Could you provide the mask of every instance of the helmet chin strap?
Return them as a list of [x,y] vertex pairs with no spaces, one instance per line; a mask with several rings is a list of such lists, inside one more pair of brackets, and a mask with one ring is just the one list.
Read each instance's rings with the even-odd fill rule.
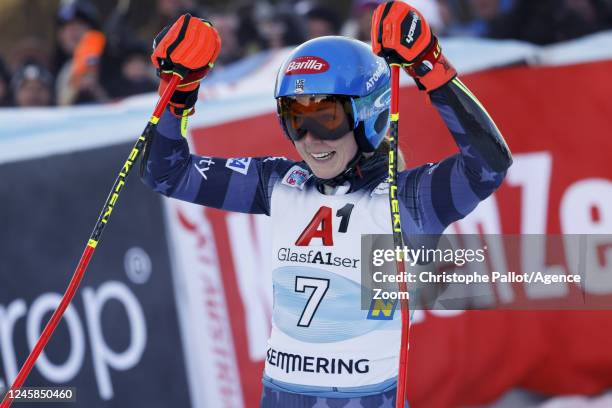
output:
[[326,179],[320,178],[315,175],[313,175],[317,189],[323,193],[326,186],[334,188],[344,184],[346,182],[351,181],[355,178],[355,174],[359,172],[357,167],[368,159],[359,148],[355,155],[348,163],[344,171],[332,178]]

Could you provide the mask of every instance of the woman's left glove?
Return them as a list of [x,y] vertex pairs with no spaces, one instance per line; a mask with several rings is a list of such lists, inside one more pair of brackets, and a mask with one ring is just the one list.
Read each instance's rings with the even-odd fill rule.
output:
[[373,51],[378,55],[385,58],[389,64],[397,64],[403,67],[408,74],[412,76],[420,89],[430,92],[440,87],[453,79],[458,74],[454,68],[443,55],[437,38],[432,32],[427,22],[417,10],[406,3],[399,1],[391,1],[380,5],[375,9],[372,19],[371,38]]
[[181,117],[187,110],[190,115],[196,102],[200,82],[211,70],[221,49],[221,40],[218,33],[208,21],[194,17],[189,14],[184,14],[171,26],[166,27],[154,38],[151,60],[156,68],[160,80],[159,93],[162,94],[174,73],[178,73],[182,78],[169,103],[172,113]]

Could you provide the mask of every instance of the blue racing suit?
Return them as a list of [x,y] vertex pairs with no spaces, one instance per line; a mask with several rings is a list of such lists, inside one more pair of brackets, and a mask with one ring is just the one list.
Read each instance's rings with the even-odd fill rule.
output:
[[[272,218],[273,318],[263,381],[262,407],[394,407],[401,325],[398,312],[389,319],[370,319],[368,311],[360,308],[360,238],[362,234],[391,233],[387,177],[387,154],[379,152],[361,161],[358,169],[330,194],[304,163],[275,157],[243,158],[218,158],[190,154],[187,142],[180,132],[180,120],[165,112],[147,143],[142,168],[142,178],[147,185],[163,195],[224,210],[267,215]],[[478,101],[457,78],[430,93],[430,97],[457,144],[458,152],[444,160],[401,171],[397,177],[402,227],[407,238],[414,234],[441,234],[449,224],[464,217],[499,187],[512,160],[508,147],[492,120]]]

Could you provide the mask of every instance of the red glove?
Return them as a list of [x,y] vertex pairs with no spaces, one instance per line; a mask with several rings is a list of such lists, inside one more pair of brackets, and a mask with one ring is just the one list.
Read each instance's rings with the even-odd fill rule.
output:
[[417,10],[404,2],[392,1],[380,5],[375,9],[372,19],[371,37],[373,53],[385,58],[389,64],[400,64],[415,80],[420,90],[430,91],[435,90],[453,79],[457,74],[455,68],[443,57],[437,38],[433,34],[427,22]]
[[213,67],[221,47],[221,40],[218,33],[208,21],[193,17],[189,14],[183,14],[171,27],[165,27],[156,37],[153,43],[153,52],[151,60],[157,69],[158,75],[161,79],[159,89],[160,96],[165,89],[173,74],[178,73],[183,78],[179,84],[169,103],[171,112],[178,116],[182,116],[185,110],[189,110],[189,114],[193,113],[192,108],[196,101],[200,82]]

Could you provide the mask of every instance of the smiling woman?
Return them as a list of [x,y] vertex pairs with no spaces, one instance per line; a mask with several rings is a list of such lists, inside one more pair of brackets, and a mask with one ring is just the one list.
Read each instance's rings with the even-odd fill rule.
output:
[[300,155],[313,172],[315,176],[321,179],[331,179],[342,172],[353,158],[358,154],[358,148],[352,131],[335,140],[324,140],[315,137],[309,132],[300,140],[295,142],[295,146]]
[[298,47],[288,58],[279,71],[275,93],[279,118],[286,135],[292,142],[311,171],[321,191],[328,194],[332,193],[341,186],[343,191],[350,185],[349,181],[378,147],[385,136],[389,123],[390,71],[384,60],[375,56],[367,45],[347,38],[330,36],[312,40]]
[[[361,307],[361,234],[391,234],[386,133],[390,117],[390,70],[386,60],[374,54],[367,44],[347,38],[334,36],[315,38],[294,49],[279,68],[275,90],[279,120],[286,137],[292,142],[303,160],[298,162],[276,157],[229,159],[191,155],[182,131],[196,101],[199,82],[214,63],[219,37],[207,23],[192,17],[184,30],[178,30],[188,19],[184,17],[157,39],[152,60],[162,72],[161,92],[165,88],[164,73],[188,67],[187,75],[172,98],[170,109],[162,115],[152,137],[148,139],[141,169],[143,181],[161,194],[214,208],[270,216],[272,224],[270,266],[272,270],[274,306],[263,381],[262,408],[353,406],[376,408],[395,404],[401,331],[399,312],[379,319]],[[408,58],[400,57],[400,39],[381,35],[377,42],[384,53],[392,52],[427,92],[458,145],[458,153],[440,162],[401,171],[397,178],[397,199],[406,243],[419,234],[441,234],[450,223],[463,217],[500,185],[512,158],[496,127],[479,102],[456,77],[456,72],[441,54],[439,44],[418,12],[403,3],[403,8],[386,10],[379,33],[396,31],[383,29],[386,24],[410,28],[400,21],[415,21]],[[340,361],[357,363],[358,369],[335,370],[329,368]],[[391,2],[384,6],[390,8],[401,3]]]

